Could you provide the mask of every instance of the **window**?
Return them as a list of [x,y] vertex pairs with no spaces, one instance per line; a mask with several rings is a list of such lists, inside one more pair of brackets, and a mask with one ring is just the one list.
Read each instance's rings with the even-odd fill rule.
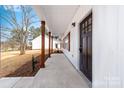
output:
[[58,44],[57,43],[55,44],[56,48],[58,48]]
[[70,50],[70,31],[67,36],[63,39],[63,48],[68,50],[69,52]]

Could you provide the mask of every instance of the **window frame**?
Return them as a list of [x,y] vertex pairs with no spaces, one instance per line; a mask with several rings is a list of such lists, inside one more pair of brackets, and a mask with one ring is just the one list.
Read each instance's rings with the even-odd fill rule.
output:
[[[63,40],[63,48],[69,51],[70,51],[70,31],[65,37]],[[66,43],[65,43],[67,39],[68,43],[67,41],[67,46],[66,48]]]

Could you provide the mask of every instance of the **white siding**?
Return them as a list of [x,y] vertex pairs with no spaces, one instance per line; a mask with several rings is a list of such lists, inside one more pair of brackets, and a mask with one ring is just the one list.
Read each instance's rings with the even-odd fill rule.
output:
[[[93,71],[93,83],[92,81],[93,87],[124,87],[124,6],[80,6],[77,11],[68,28],[63,36],[63,38],[66,36],[69,31],[71,31],[71,43],[70,52],[67,50],[63,49],[64,54],[68,57],[74,66],[78,69],[79,69],[79,24],[82,20],[91,10],[92,8],[93,14],[93,61],[92,65]],[[72,22],[76,22],[76,27],[72,27],[71,24]]]
[[[32,41],[32,49],[41,49],[41,35],[39,36],[33,40]],[[46,34],[45,36],[45,49],[48,49],[49,47],[49,38]],[[60,49],[60,45],[59,41],[58,41],[54,39],[53,40],[53,49],[57,48],[56,47],[55,45],[56,43],[59,44],[58,46]]]
[[116,62],[119,62],[120,66],[120,71],[121,77],[120,75],[121,79],[120,77],[121,81],[121,87],[124,87],[124,6],[122,7],[123,6],[119,7],[118,12],[119,10],[118,15],[118,20],[119,18],[118,22],[119,20],[118,27],[118,61]]
[[93,86],[96,87],[124,87],[124,79],[123,81],[124,75],[123,76],[124,66],[124,29],[124,6],[95,6],[93,10],[94,15],[93,22],[93,43]]
[[119,67],[120,63],[118,61],[118,53],[117,55],[118,49],[118,8],[115,6],[95,6],[93,10],[94,17],[93,18],[93,52],[93,86],[96,87],[119,87],[120,85],[120,80]]
[[32,41],[32,49],[39,49],[41,46],[41,35],[33,40]]
[[[41,35],[39,36],[33,40],[32,41],[32,49],[41,49],[41,44],[42,46],[41,41]],[[45,49],[48,49],[49,47],[49,40],[48,36],[45,35]]]

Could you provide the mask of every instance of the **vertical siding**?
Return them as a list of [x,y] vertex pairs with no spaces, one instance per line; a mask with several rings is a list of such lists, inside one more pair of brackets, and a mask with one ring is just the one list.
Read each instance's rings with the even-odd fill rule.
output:
[[120,64],[118,60],[118,6],[95,6],[93,9],[93,86],[96,87],[120,87],[120,68],[119,70]]
[[118,15],[119,15],[118,18],[119,23],[118,24],[118,49],[119,47],[118,54],[118,61],[120,65],[120,71],[121,79],[120,77],[121,81],[121,87],[124,87],[124,6],[120,6],[122,7],[119,7],[118,12],[119,10]]

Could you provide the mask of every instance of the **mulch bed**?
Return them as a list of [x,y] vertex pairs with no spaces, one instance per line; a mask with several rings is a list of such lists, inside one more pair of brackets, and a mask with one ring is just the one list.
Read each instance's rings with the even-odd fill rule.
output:
[[[35,65],[35,69],[33,72],[32,65],[32,60],[28,62],[25,62],[27,63],[23,65],[14,72],[7,75],[4,77],[28,77],[35,76],[38,71],[40,68],[40,63],[39,65],[40,60],[40,56],[39,56],[35,58],[37,59],[36,60],[39,62]],[[48,56],[47,54],[45,60],[47,60]]]

